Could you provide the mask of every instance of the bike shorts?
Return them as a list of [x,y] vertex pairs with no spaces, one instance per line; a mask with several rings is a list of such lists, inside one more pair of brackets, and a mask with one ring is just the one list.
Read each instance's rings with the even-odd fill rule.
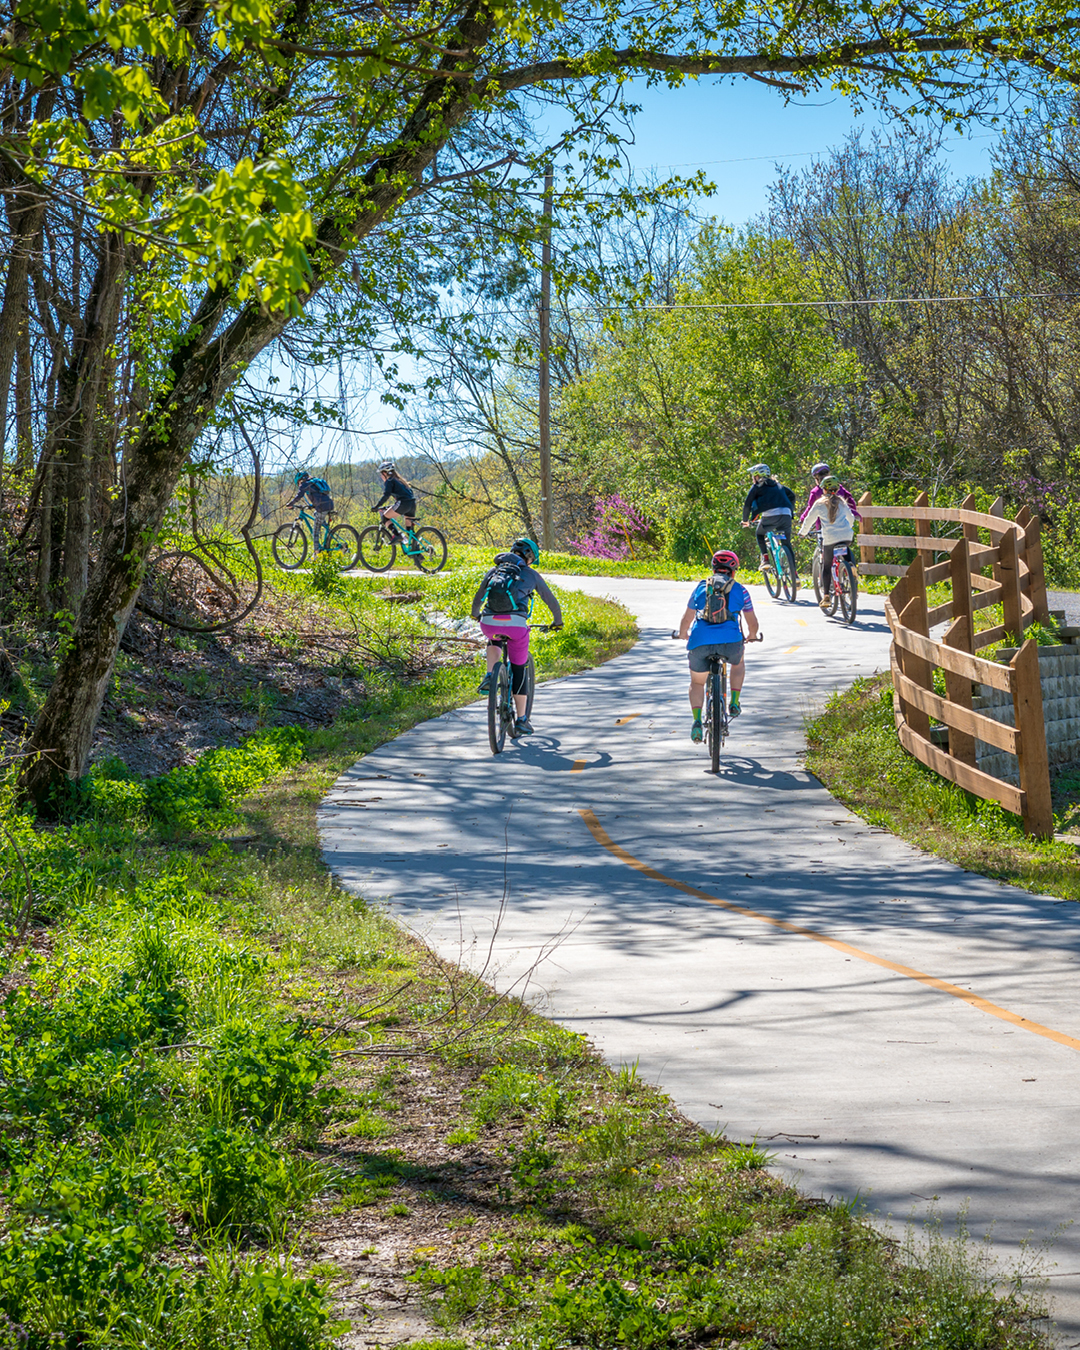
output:
[[734,667],[743,661],[745,643],[742,639],[734,642],[705,644],[689,650],[688,657],[690,671],[698,673],[707,673],[709,669],[708,658],[715,656],[722,658]]
[[400,498],[393,498],[386,509],[390,510],[406,518],[411,519],[415,518],[417,511],[415,498],[406,499]]
[[529,639],[530,631],[527,625],[502,625],[490,620],[481,620],[480,626],[485,635],[490,638],[504,635],[509,638],[508,651],[509,662],[513,665],[525,665],[529,658]]

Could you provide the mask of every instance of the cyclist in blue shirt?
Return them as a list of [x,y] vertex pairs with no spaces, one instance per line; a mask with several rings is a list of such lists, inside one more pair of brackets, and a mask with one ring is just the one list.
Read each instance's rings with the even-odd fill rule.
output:
[[746,620],[746,640],[759,641],[759,627],[749,591],[734,579],[739,565],[739,558],[733,551],[721,550],[712,555],[713,574],[725,579],[728,587],[726,598],[728,618],[720,623],[706,622],[701,613],[706,601],[707,582],[701,581],[692,593],[677,635],[687,641],[690,675],[689,700],[693,716],[691,739],[697,743],[703,739],[702,712],[709,669],[707,657],[720,656],[728,662],[731,688],[729,714],[733,719],[741,713],[740,697],[745,677],[743,615]]

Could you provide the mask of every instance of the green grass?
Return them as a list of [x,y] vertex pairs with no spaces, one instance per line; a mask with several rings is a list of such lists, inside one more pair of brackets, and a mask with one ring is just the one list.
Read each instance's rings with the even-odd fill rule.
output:
[[[807,724],[808,767],[834,795],[872,824],[878,825],[969,870],[1036,891],[1072,900],[1080,899],[1080,867],[1072,844],[1058,840],[1040,842],[1025,836],[1020,819],[994,803],[972,796],[920,764],[900,747],[895,731],[891,683],[887,674],[861,680],[830,698],[822,712]],[[1054,781],[1054,806],[1059,829],[1070,829],[1080,814],[1080,776],[1062,773]]]
[[[378,598],[384,582],[302,589],[295,594],[321,618],[383,637],[364,671],[369,693],[362,712],[306,735],[300,760],[289,737],[217,753],[209,770],[162,794],[152,781],[97,775],[70,804],[68,822],[43,830],[0,798],[0,932],[5,1016],[0,1025],[0,1195],[0,1344],[166,1350],[329,1350],[336,1337],[332,1292],[348,1278],[320,1256],[318,1233],[331,1215],[337,1232],[379,1233],[427,1303],[432,1329],[415,1350],[501,1345],[514,1350],[591,1350],[698,1345],[851,1350],[882,1346],[997,1350],[1041,1346],[1022,1292],[1000,1300],[972,1247],[939,1237],[927,1250],[899,1250],[860,1222],[852,1209],[807,1201],[768,1172],[768,1155],[755,1143],[715,1138],[693,1127],[631,1065],[610,1071],[580,1038],[437,960],[379,911],[333,884],[320,857],[314,810],[340,769],[417,721],[474,695],[477,661],[440,662],[422,637],[429,620]],[[634,626],[619,607],[569,593],[566,631],[537,643],[542,676],[581,668],[629,645]],[[443,613],[460,613],[474,582],[454,573],[432,584]],[[98,792],[100,783],[133,783],[138,793]]]

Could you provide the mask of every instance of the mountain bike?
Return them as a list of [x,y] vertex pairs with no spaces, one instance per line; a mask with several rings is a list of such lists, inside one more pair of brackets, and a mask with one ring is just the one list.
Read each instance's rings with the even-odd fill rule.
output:
[[794,563],[783,538],[771,529],[764,535],[770,561],[762,565],[762,571],[770,597],[778,598],[782,589],[786,600],[793,602],[797,595],[798,579]]
[[[720,761],[720,752],[729,734],[730,724],[728,685],[728,664],[725,658],[717,655],[711,655],[706,658],[709,670],[705,688],[705,700],[702,718],[704,741],[710,752],[711,771],[718,774]],[[681,639],[679,631],[671,631],[672,639]],[[760,633],[753,641],[761,642],[764,636]]]
[[[828,594],[829,606],[823,611],[832,618],[839,608],[844,623],[849,625],[856,620],[858,589],[857,573],[851,557],[850,545],[838,544],[834,549],[832,572]],[[815,592],[820,603],[825,593],[823,579],[821,575],[822,553],[822,544],[819,536],[815,549],[813,561],[813,575]]]
[[382,513],[380,524],[367,527],[360,533],[359,542],[361,564],[368,570],[379,573],[389,570],[393,566],[398,548],[423,572],[436,573],[446,564],[447,548],[445,539],[439,530],[429,526],[406,530]]
[[[517,716],[512,693],[512,674],[508,656],[509,635],[498,634],[487,638],[487,643],[500,647],[501,655],[490,672],[487,715],[489,740],[493,755],[501,753],[508,733],[512,740],[517,738],[515,727]],[[526,668],[526,721],[531,715],[535,691],[535,664],[531,651]],[[548,631],[551,625],[529,625],[530,631]]]
[[314,518],[301,507],[296,519],[281,525],[272,535],[271,548],[274,559],[283,570],[294,570],[302,566],[308,555],[309,537],[315,546],[315,552],[331,553],[339,570],[347,571],[355,567],[360,550],[360,537],[352,526],[340,524],[330,529],[328,522],[322,522],[320,541],[316,540]]

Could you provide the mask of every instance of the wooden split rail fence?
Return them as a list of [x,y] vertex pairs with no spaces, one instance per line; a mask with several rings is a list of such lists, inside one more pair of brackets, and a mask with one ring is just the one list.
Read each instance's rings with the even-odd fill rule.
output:
[[[1033,622],[1049,623],[1039,521],[1024,509],[1012,520],[1005,517],[1000,499],[987,512],[975,510],[971,496],[957,509],[931,507],[925,492],[910,506],[875,506],[867,493],[858,506],[864,520],[912,521],[913,535],[873,534],[865,527],[859,537],[861,574],[899,577],[885,605],[892,636],[891,663],[897,733],[902,746],[922,763],[976,796],[995,801],[1022,818],[1027,833],[1049,839],[1054,827],[1037,643],[1023,634]],[[984,685],[1011,694],[1014,713],[1013,727],[984,715],[973,708],[974,685]],[[1018,786],[978,769],[976,740],[1013,754],[1018,762]],[[974,655],[976,650],[1011,638],[1018,648],[1008,665]],[[878,548],[917,549],[915,560],[908,565],[877,563]],[[973,622],[977,610],[1002,605],[1002,623],[976,633]],[[952,599],[930,606],[927,587],[949,581]],[[931,718],[948,728],[947,749],[935,744],[931,734]],[[944,696],[935,688],[934,670],[943,672]],[[940,637],[931,638],[932,629],[947,624]],[[955,531],[944,536],[934,525]]]

